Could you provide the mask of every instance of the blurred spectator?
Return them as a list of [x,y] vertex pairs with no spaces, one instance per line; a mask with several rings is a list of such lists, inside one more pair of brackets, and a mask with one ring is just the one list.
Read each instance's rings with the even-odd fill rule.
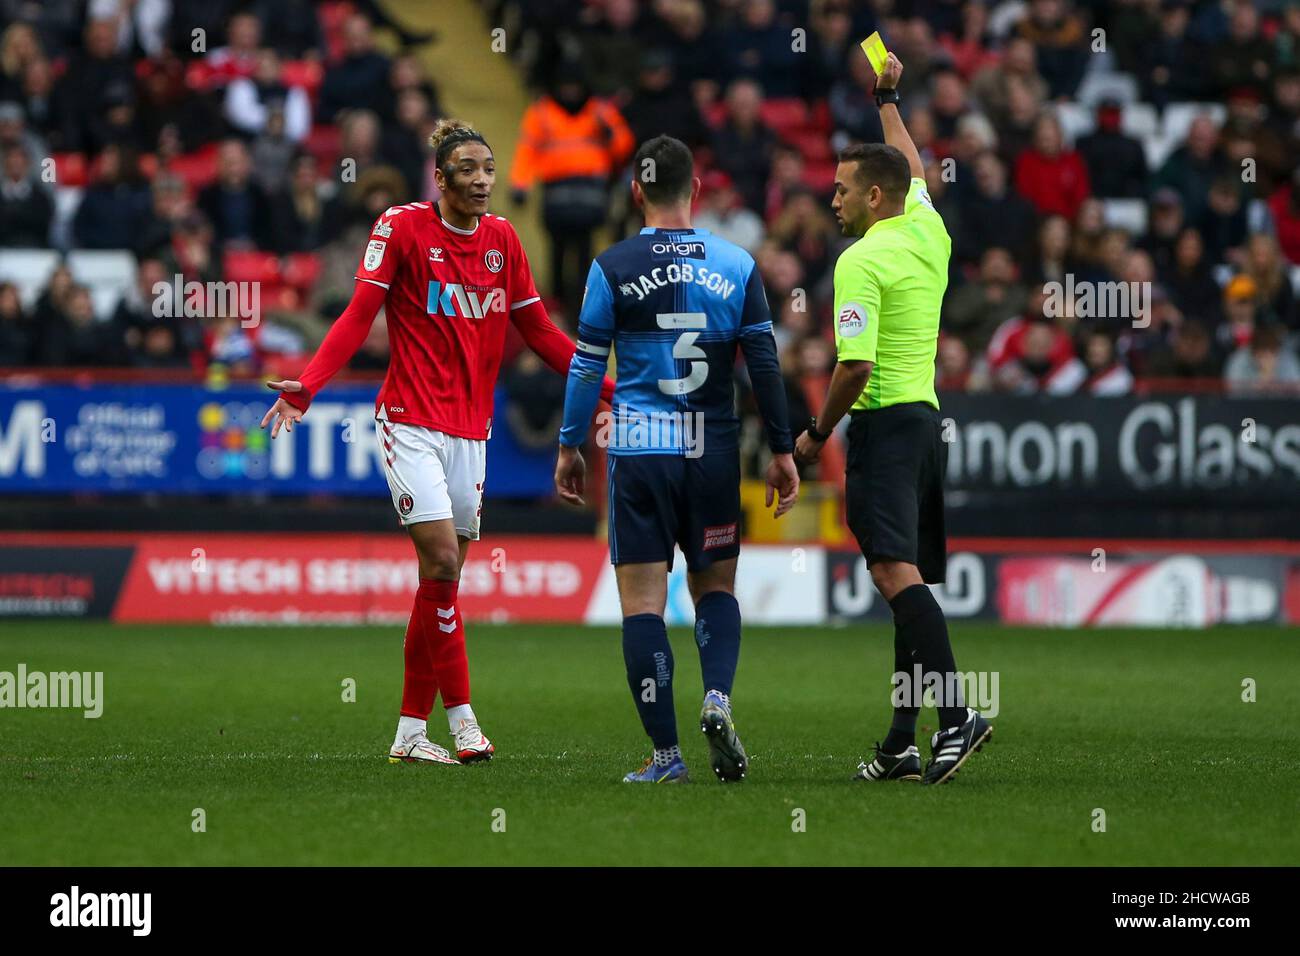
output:
[[1028,303],[1027,289],[1018,282],[1015,264],[1011,254],[1004,248],[994,246],[986,249],[981,259],[977,281],[966,283],[948,294],[944,303],[943,328],[947,333],[960,339],[971,353],[983,354],[996,330],[1007,320],[1021,314]]
[[1073,5],[1065,0],[1029,0],[1027,14],[1017,25],[1017,34],[1034,44],[1038,69],[1047,84],[1050,98],[1070,96],[1078,87],[1086,67],[1089,50],[1089,40],[1081,17],[1072,9]]
[[1259,317],[1261,321],[1278,324],[1289,329],[1297,328],[1297,316],[1295,296],[1289,280],[1289,271],[1275,239],[1266,233],[1257,233],[1249,238],[1246,242],[1243,272],[1255,282]]
[[1119,396],[1131,393],[1135,382],[1133,375],[1117,354],[1114,334],[1095,326],[1084,330],[1081,336],[1081,357],[1073,359],[1056,377],[1050,390],[1068,394],[1074,376],[1079,380],[1072,391],[1098,396]]
[[205,85],[222,90],[235,79],[251,77],[256,73],[258,53],[262,42],[262,23],[256,14],[249,10],[240,10],[230,16],[226,26],[226,45],[211,50],[205,58],[201,75]]
[[883,142],[883,130],[874,98],[875,74],[868,59],[860,50],[852,51],[848,57],[848,75],[837,78],[830,89],[828,101],[833,127],[831,146],[837,152],[854,142]]
[[139,261],[136,285],[120,302],[113,319],[114,326],[121,330],[131,365],[143,368],[176,368],[188,366],[189,351],[198,345],[198,329],[193,324],[194,320],[183,317],[183,302],[169,302],[171,315],[155,315],[155,304],[160,300],[160,293],[155,291],[162,283],[169,288],[162,296],[174,296],[173,276],[168,275],[164,262],[158,257],[145,257]]
[[1069,222],[1064,216],[1054,215],[1045,218],[1039,226],[1036,247],[1023,273],[1029,286],[1040,285],[1049,281],[1063,282],[1067,273],[1076,271],[1077,265],[1071,256],[1072,234]]
[[1014,78],[1008,86],[1008,104],[1006,118],[996,124],[1000,154],[1009,167],[1014,169],[1019,156],[1034,145],[1035,133],[1043,108],[1041,101],[1034,96],[1024,82]]
[[789,195],[781,213],[772,224],[768,238],[782,249],[796,253],[804,266],[807,284],[814,287],[829,271],[835,250],[831,244],[838,236],[838,229],[826,206],[805,186],[796,190]]
[[770,97],[795,97],[805,93],[805,53],[796,50],[791,38],[790,26],[779,23],[775,0],[749,0],[741,6],[739,22],[728,31],[726,49],[728,79],[744,78],[760,82]]
[[539,180],[543,186],[543,221],[551,241],[551,290],[569,306],[577,308],[591,259],[592,232],[606,222],[609,183],[613,175],[626,163],[637,145],[621,114],[611,103],[592,97],[579,64],[569,64],[559,72],[553,90],[530,106],[523,117],[511,177],[512,194],[517,205],[523,202],[529,189]]
[[639,64],[644,48],[638,27],[640,16],[637,0],[606,0],[592,10],[599,13],[599,20],[585,31],[581,39],[582,58],[593,95],[622,101],[636,85]]
[[1158,274],[1164,277],[1174,269],[1176,256],[1176,247],[1186,225],[1183,214],[1181,197],[1172,189],[1162,188],[1153,193],[1149,207],[1150,215],[1148,231],[1138,245],[1151,255]]
[[1293,172],[1289,182],[1278,188],[1267,201],[1280,247],[1292,265],[1300,264],[1300,165]]
[[1003,125],[1011,118],[1012,87],[1018,87],[1036,104],[1043,104],[1048,98],[1047,82],[1036,71],[1034,45],[1027,39],[1018,36],[1007,42],[1001,62],[984,67],[972,79],[970,92],[996,125]]
[[390,62],[388,58],[375,50],[370,21],[364,16],[355,14],[347,18],[343,28],[344,57],[327,71],[322,85],[318,110],[320,121],[332,122],[342,109],[366,109],[383,116],[391,107],[391,89],[389,85]]
[[720,87],[721,66],[723,59],[722,44],[711,23],[702,0],[669,0],[660,11],[666,30],[662,40],[673,55],[677,77],[689,84],[692,97],[701,110],[716,101]]
[[16,102],[0,102],[0,148],[6,148],[12,145],[22,146],[33,163],[28,174],[34,179],[37,175],[35,160],[49,155],[46,143],[27,126],[22,109]]
[[[1043,391],[1059,394],[1073,391],[1082,379],[1079,367],[1071,361],[1075,358],[1072,342],[1069,335],[1041,315],[1041,306],[1034,306],[1031,299],[1031,306],[1023,316],[1010,319],[997,330],[989,345],[988,356],[995,387],[1001,391],[1026,394]],[[1035,296],[1036,301],[1041,304],[1041,296]]]
[[1137,38],[1139,48],[1134,57],[1133,67],[1137,73],[1143,98],[1162,110],[1170,102],[1200,100],[1204,95],[1206,53],[1201,44],[1188,35],[1191,4],[1183,2],[1162,2],[1159,11],[1159,29]]
[[1168,344],[1155,352],[1147,363],[1146,372],[1150,377],[1205,380],[1221,378],[1223,363],[1205,323],[1195,319],[1188,319],[1172,331]]
[[225,116],[232,126],[247,136],[256,136],[265,130],[271,115],[278,112],[283,116],[283,136],[296,143],[306,138],[311,128],[311,109],[307,94],[301,86],[287,86],[282,80],[280,58],[273,48],[266,47],[256,53],[254,72],[250,76],[234,78],[227,86],[225,100]]
[[521,447],[532,449],[549,448],[554,445],[562,422],[565,393],[565,380],[548,369],[534,352],[525,348],[501,377],[506,395],[504,414],[512,435]]
[[754,212],[744,206],[740,196],[725,173],[714,171],[703,178],[699,210],[693,220],[697,228],[707,230],[740,246],[752,254],[756,253],[766,237],[763,220]]
[[86,25],[82,49],[71,55],[66,70],[55,86],[61,129],[51,132],[51,145],[57,150],[85,151],[95,154],[112,138],[111,127],[120,127],[122,111],[130,109],[134,94],[135,76],[131,62],[116,51],[116,22],[111,19],[90,19]]
[[1175,304],[1184,312],[1197,315],[1211,325],[1216,325],[1221,317],[1220,307],[1222,295],[1221,289],[1215,281],[1209,263],[1206,258],[1204,242],[1199,231],[1193,227],[1185,227],[1180,232],[1175,246],[1172,264],[1162,280]]
[[23,111],[28,125],[43,138],[49,139],[51,132],[60,128],[62,120],[55,94],[55,78],[51,64],[47,59],[41,58],[30,62],[24,70],[21,87],[13,97]]
[[1215,180],[1211,186],[1198,225],[1211,258],[1217,261],[1237,259],[1248,233],[1247,211],[1242,198],[1239,182],[1230,176],[1224,176]]
[[693,149],[706,144],[711,135],[685,86],[678,82],[671,55],[667,50],[658,49],[648,51],[641,57],[636,87],[623,113],[637,145],[668,131]]
[[1097,108],[1097,130],[1079,139],[1076,146],[1086,165],[1094,194],[1103,198],[1144,198],[1148,172],[1144,149],[1138,140],[1121,132],[1122,107],[1117,100],[1106,100]]
[[[806,90],[827,91],[842,74],[856,45],[854,41],[852,12],[850,0],[811,0],[809,7],[809,22],[810,26],[805,83]],[[866,58],[854,56],[854,60]]]
[[0,157],[0,246],[45,248],[49,245],[50,228],[53,218],[53,206],[50,198],[32,175],[30,160],[23,145],[12,144],[4,147]]
[[98,176],[83,196],[73,223],[73,232],[78,246],[91,249],[133,249],[150,217],[150,192],[139,170],[137,157],[132,147],[109,145],[100,156]]
[[311,0],[257,0],[255,7],[267,37],[273,37],[277,50],[290,57],[297,59],[320,60],[323,50],[323,38],[315,3]]
[[298,150],[295,144],[285,133],[286,115],[278,104],[269,110],[265,126],[251,144],[250,155],[255,183],[269,196],[284,190],[289,173],[289,167]]
[[1251,341],[1257,326],[1256,320],[1258,288],[1254,280],[1246,275],[1237,275],[1230,280],[1223,291],[1224,324],[1218,329],[1218,340],[1227,352],[1244,346]]
[[1300,383],[1300,361],[1290,349],[1285,347],[1281,331],[1277,326],[1261,324],[1254,329],[1248,345],[1242,345],[1229,357],[1224,368],[1224,379],[1229,391],[1236,393],[1266,393],[1272,391],[1294,391]]
[[0,101],[19,99],[23,87],[24,77],[29,66],[45,58],[37,31],[30,24],[20,21],[15,21],[8,24],[0,35]]
[[1221,162],[1218,151],[1218,130],[1210,116],[1203,114],[1196,117],[1190,126],[1187,141],[1175,149],[1155,176],[1154,187],[1167,186],[1177,191],[1182,198],[1186,217],[1189,222],[1198,222],[1204,210],[1211,183],[1220,172]]
[[1079,153],[1066,149],[1059,121],[1051,113],[1043,113],[1035,125],[1033,146],[1021,153],[1016,162],[1015,182],[1017,190],[1029,200],[1042,215],[1058,214],[1073,219],[1083,201],[1090,193],[1090,184],[1087,170]]
[[293,160],[288,188],[273,197],[271,206],[272,234],[278,239],[277,250],[283,253],[315,251],[330,242],[337,233],[341,211],[337,199],[329,197],[317,178],[315,160],[310,154],[301,153]]
[[17,287],[13,282],[0,282],[0,367],[7,368],[19,367],[30,364],[35,360],[37,343],[34,325],[24,311]]
[[398,94],[395,120],[383,130],[380,151],[382,160],[399,171],[407,185],[407,195],[414,200],[422,200],[430,197],[434,188],[431,172],[432,154],[427,144],[437,120],[431,109],[427,94],[420,87],[409,87]]
[[212,225],[216,242],[222,246],[233,245],[256,248],[271,248],[270,213],[268,198],[251,177],[251,162],[247,147],[238,139],[229,139],[221,144],[218,154],[218,180],[199,194],[197,205]]
[[56,313],[52,326],[42,331],[42,364],[54,366],[111,366],[124,364],[126,358],[121,329],[114,320],[98,321],[95,316],[90,290],[85,286],[73,285],[68,291]]
[[179,152],[190,152],[217,138],[224,126],[219,109],[208,94],[191,90],[185,83],[185,65],[174,55],[169,54],[159,58],[146,61],[141,65],[138,85],[139,97],[136,126],[139,145],[147,151],[158,150],[165,130],[175,137]]
[[1007,248],[1020,263],[1028,259],[1035,239],[1036,225],[1035,210],[1029,202],[1008,187],[1006,167],[994,152],[984,152],[972,162],[974,188],[966,190],[960,200],[960,228],[954,235],[954,256],[961,262],[969,263],[977,261],[987,247],[996,245]]
[[[382,140],[382,127],[378,114],[370,110],[350,109],[338,114],[336,120],[339,130],[339,155],[351,162],[351,167],[359,182],[365,173],[383,165],[384,157],[381,152]],[[406,182],[400,193],[401,201],[406,201],[411,195],[413,184]]]
[[155,177],[150,187],[151,199],[150,207],[132,244],[138,255],[148,256],[157,254],[171,244],[177,223],[193,209],[182,180],[164,172]]
[[1240,2],[1232,5],[1229,23],[1229,34],[1210,50],[1207,65],[1213,92],[1223,95],[1238,87],[1250,88],[1262,97],[1270,83],[1273,59],[1270,45],[1260,33],[1259,15],[1254,3]]
[[777,136],[762,122],[760,113],[764,92],[754,81],[741,79],[731,84],[726,93],[727,117],[722,126],[716,131],[713,142],[713,151],[718,167],[728,173],[748,208],[762,213],[765,207],[764,196]]

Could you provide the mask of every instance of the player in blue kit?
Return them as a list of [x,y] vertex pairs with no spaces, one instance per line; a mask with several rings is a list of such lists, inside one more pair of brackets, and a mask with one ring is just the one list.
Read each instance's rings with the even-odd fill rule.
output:
[[597,256],[589,273],[568,384],[555,480],[561,498],[581,505],[586,467],[579,448],[586,437],[612,347],[618,367],[612,411],[596,433],[608,452],[609,541],[623,612],[623,647],[629,687],[654,750],[644,767],[625,776],[627,782],[685,782],[689,775],[679,747],[673,704],[673,656],[663,617],[675,544],[685,556],[705,693],[701,719],[715,773],[725,782],[743,779],[748,761],[733,724],[730,700],[740,647],[740,611],[733,592],[740,533],[738,419],[735,411],[734,360],[740,345],[773,457],[766,473],[767,503],[778,517],[794,506],[799,487],[783,385],[766,294],[753,258],[734,244],[691,226],[691,209],[700,187],[689,148],[676,139],[661,135],[642,144],[633,162],[632,199],[644,212],[646,228]]

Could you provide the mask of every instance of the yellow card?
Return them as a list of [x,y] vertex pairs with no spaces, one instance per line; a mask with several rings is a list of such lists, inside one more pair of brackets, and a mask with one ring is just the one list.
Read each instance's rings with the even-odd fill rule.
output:
[[884,70],[888,53],[878,31],[872,33],[867,39],[861,42],[861,47],[868,58],[876,74],[881,75]]

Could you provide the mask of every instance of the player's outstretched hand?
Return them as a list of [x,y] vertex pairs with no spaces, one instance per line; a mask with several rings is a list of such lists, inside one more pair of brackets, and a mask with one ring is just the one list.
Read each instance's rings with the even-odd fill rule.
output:
[[773,517],[778,518],[790,510],[797,501],[800,481],[791,453],[774,455],[767,469],[765,479],[766,483],[765,506],[772,507],[774,495],[778,504]]
[[883,72],[877,76],[875,88],[879,91],[887,91],[897,89],[900,81],[903,68],[901,62],[893,52],[889,51]]
[[579,449],[560,446],[554,480],[556,489],[561,499],[571,504],[580,506],[585,504],[583,496],[585,488],[585,462]]
[[[265,427],[274,420],[271,436],[274,440],[283,424],[286,432],[292,432],[294,424],[302,420],[304,412],[289,403],[282,398],[278,398],[261,421],[261,427]],[[268,388],[278,392],[295,392],[303,390],[300,382],[293,380],[267,382]]]

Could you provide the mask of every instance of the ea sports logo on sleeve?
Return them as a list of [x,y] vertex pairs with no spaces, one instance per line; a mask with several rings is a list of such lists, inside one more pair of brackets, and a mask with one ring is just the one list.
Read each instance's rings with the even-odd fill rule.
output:
[[504,265],[504,256],[498,249],[490,249],[485,254],[484,258],[485,264],[489,271],[495,274],[500,272]]
[[867,318],[865,309],[857,303],[846,303],[842,308],[838,317],[838,330],[841,337],[846,338],[852,338],[857,336],[865,329]]

